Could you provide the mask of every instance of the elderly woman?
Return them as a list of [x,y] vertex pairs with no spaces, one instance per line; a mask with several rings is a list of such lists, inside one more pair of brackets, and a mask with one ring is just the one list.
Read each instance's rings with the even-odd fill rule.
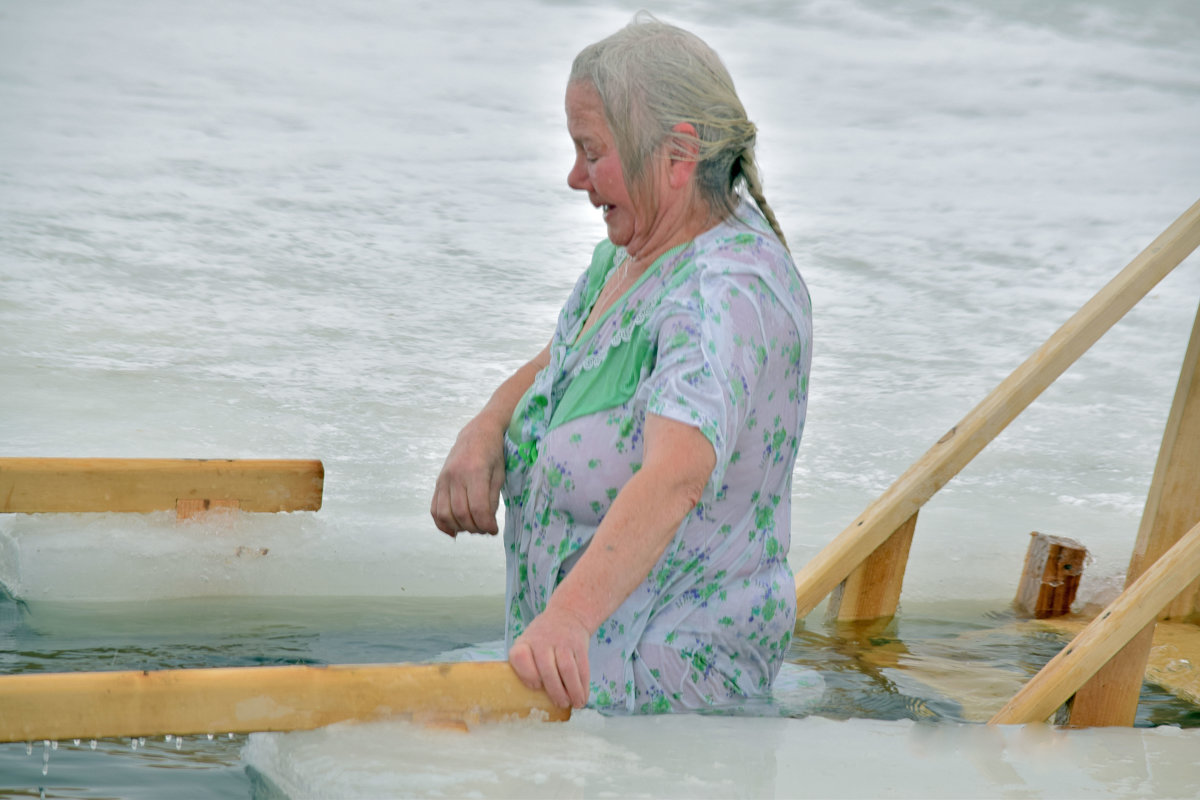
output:
[[805,417],[811,334],[809,299],[759,181],[753,154],[755,131],[718,56],[696,36],[652,19],[641,19],[581,52],[575,60],[566,91],[567,127],[577,153],[567,181],[601,211],[608,231],[566,302],[548,346],[507,380],[457,438],[437,481],[431,511],[439,530],[497,533],[498,494],[506,500],[507,640],[511,665],[529,687],[543,688],[555,702],[616,712],[653,712],[737,707],[766,694],[785,657],[794,625],[794,581],[788,564],[791,474]]

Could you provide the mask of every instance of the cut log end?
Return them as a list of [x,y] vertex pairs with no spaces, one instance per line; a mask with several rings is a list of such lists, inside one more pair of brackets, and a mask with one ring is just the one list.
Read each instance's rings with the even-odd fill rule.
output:
[[1019,613],[1039,619],[1054,617],[1070,613],[1086,563],[1087,551],[1083,545],[1072,539],[1035,532],[1031,532],[1031,539],[1020,584],[1015,601],[1015,605]]

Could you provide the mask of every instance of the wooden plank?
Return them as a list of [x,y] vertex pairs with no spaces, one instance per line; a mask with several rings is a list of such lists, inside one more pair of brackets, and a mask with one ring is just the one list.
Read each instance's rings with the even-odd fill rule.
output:
[[176,509],[180,500],[236,501],[242,510],[258,512],[317,510],[321,507],[324,471],[319,460],[253,460],[0,458],[0,512],[21,513],[66,512],[145,512]]
[[1200,200],[1173,223],[1026,360],[916,462],[841,533],[796,573],[798,619],[803,618],[931,497],[952,478],[1091,345],[1200,244]]
[[1136,719],[1137,707],[1153,641],[1156,624],[1152,620],[1109,660],[1074,694],[1069,713],[1070,727],[1132,726]]
[[1068,614],[1075,598],[1087,555],[1086,547],[1071,539],[1035,532],[1031,532],[1031,539],[1021,581],[1014,604],[1020,612],[1038,619]]
[[829,618],[842,622],[881,620],[894,616],[898,607],[906,566],[917,521],[917,513],[913,515],[855,569],[834,592],[829,602]]
[[1200,574],[1200,524],[1196,524],[1188,533],[1146,571],[1025,685],[989,722],[993,724],[1020,724],[1045,721],[1109,660],[1155,618],[1161,609]]
[[569,719],[570,709],[557,709],[543,692],[526,689],[506,661],[426,664],[297,666],[0,675],[0,742],[60,739],[306,730],[346,721],[367,721],[399,718],[428,723],[475,722],[533,715],[554,721]]
[[[1127,584],[1139,576],[1181,537],[1200,517],[1200,312],[1198,312],[1184,359],[1155,470],[1127,574]],[[1200,611],[1200,581],[1183,592],[1164,611],[1161,618],[1185,619]]]

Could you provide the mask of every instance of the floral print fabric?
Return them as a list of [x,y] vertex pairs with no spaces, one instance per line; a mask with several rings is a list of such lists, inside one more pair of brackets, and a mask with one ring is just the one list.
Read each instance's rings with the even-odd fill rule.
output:
[[767,693],[786,653],[795,621],[794,581],[788,564],[791,476],[804,422],[811,351],[811,317],[808,293],[788,254],[754,207],[743,201],[736,216],[662,256],[583,336],[579,334],[605,281],[624,260],[623,250],[603,241],[560,314],[546,366],[516,409],[506,439],[505,517],[507,646],[546,605],[553,590],[583,553],[616,495],[641,465],[645,415],[655,414],[697,427],[713,445],[717,464],[697,506],[684,520],[651,573],[597,631],[590,645],[590,704],[602,711],[644,713],[736,707]]

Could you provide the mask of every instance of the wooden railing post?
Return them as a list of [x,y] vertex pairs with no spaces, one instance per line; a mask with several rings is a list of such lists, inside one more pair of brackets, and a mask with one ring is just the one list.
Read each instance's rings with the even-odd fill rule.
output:
[[[1126,579],[1127,588],[1180,539],[1200,517],[1200,314],[1198,310],[1185,356]],[[1070,721],[1073,726],[1131,725],[1136,717],[1136,707],[1153,638],[1154,624],[1153,620],[1140,637],[1135,638],[1099,671],[1077,694],[1072,705]],[[1196,579],[1158,613],[1158,619],[1186,619],[1196,614],[1200,579]]]
[[840,622],[866,621],[893,617],[897,611],[907,562],[918,516],[915,512],[911,517],[891,534],[886,541],[861,563],[831,595],[828,610],[828,618]]
[[[1184,535],[1200,516],[1200,310],[1198,310],[1184,360],[1134,549],[1127,574],[1127,583],[1132,582]],[[1197,585],[1193,584],[1165,609],[1160,619],[1183,619],[1197,613]]]
[[1070,707],[1068,723],[1071,727],[1132,726],[1136,719],[1137,707],[1154,637],[1156,622],[1152,620],[1096,672],[1075,694]]

